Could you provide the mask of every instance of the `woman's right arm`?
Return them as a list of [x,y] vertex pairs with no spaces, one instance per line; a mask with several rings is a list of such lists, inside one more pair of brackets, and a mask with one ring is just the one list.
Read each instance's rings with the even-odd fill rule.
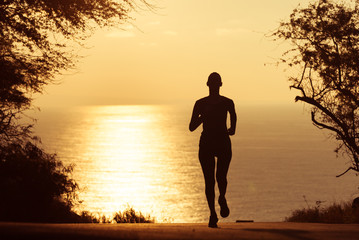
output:
[[202,116],[200,114],[200,110],[198,104],[198,102],[196,102],[193,109],[191,120],[189,125],[189,129],[191,132],[195,130],[200,126],[203,121]]

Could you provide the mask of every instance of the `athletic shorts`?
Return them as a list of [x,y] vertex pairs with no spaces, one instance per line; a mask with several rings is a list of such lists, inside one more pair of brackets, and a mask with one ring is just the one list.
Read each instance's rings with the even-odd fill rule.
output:
[[230,138],[228,134],[215,135],[211,135],[205,134],[202,133],[200,140],[199,147],[199,156],[200,158],[205,157],[218,157],[231,158],[232,154],[231,146],[231,142]]

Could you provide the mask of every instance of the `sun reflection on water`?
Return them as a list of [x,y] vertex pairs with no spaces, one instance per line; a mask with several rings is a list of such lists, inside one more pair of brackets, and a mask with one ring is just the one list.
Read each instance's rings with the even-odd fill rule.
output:
[[[201,173],[195,155],[192,162],[185,159],[180,160],[184,164],[183,168],[175,163],[178,154],[171,155],[168,150],[176,148],[173,138],[177,137],[168,132],[164,133],[162,124],[167,124],[162,111],[155,106],[102,106],[100,107],[93,107],[87,110],[89,115],[98,117],[90,119],[83,127],[89,127],[82,138],[83,142],[79,155],[83,157],[77,165],[80,170],[78,176],[80,184],[86,186],[85,190],[80,193],[80,198],[84,200],[84,208],[96,212],[103,213],[109,216],[115,212],[124,209],[129,205],[142,212],[156,217],[157,221],[170,221],[173,216],[169,216],[165,209],[182,207],[180,202],[172,202],[174,195],[185,196],[187,183],[198,182],[202,184]],[[195,174],[188,173],[196,167]],[[187,204],[191,208],[191,204],[184,201],[182,204]],[[202,202],[203,210],[207,206]]]

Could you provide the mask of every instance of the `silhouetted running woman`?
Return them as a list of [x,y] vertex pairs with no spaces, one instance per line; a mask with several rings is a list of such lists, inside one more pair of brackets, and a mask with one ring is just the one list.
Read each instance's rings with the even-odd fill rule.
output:
[[[221,76],[215,72],[210,74],[207,83],[209,90],[209,96],[203,98],[196,101],[189,126],[190,131],[195,131],[203,122],[203,129],[200,140],[199,147],[199,159],[205,179],[205,192],[210,212],[210,218],[208,226],[215,228],[217,227],[218,218],[215,209],[215,176],[217,180],[220,195],[218,201],[221,208],[220,213],[221,217],[227,217],[230,213],[225,196],[227,187],[227,175],[232,155],[231,143],[229,135],[235,135],[236,123],[237,118],[233,101],[219,94],[219,90],[222,85]],[[227,114],[230,113],[230,128],[227,128]],[[217,157],[217,170],[215,174],[215,157]]]

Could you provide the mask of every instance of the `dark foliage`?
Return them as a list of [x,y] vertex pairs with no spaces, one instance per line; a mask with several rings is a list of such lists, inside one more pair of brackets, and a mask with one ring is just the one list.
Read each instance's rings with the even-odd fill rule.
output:
[[0,190],[1,194],[0,203],[0,221],[24,221],[47,222],[63,222],[74,221],[78,216],[70,210],[76,201],[76,192],[78,187],[75,181],[70,178],[72,167],[64,167],[60,161],[56,160],[55,155],[48,154],[29,141],[25,146],[15,144],[0,148]]
[[311,118],[314,125],[321,129],[328,129],[334,138],[338,140],[338,146],[335,151],[345,153],[351,160],[351,165],[347,171],[352,170],[359,172],[359,74],[359,14],[358,1],[352,2],[338,2],[331,0],[317,0],[305,7],[299,7],[294,10],[288,21],[282,22],[273,36],[277,39],[283,39],[290,42],[293,48],[284,54],[282,61],[292,67],[301,67],[301,74],[297,77],[293,77],[289,79],[292,88],[299,90],[299,94],[294,100],[304,102],[312,107]]

